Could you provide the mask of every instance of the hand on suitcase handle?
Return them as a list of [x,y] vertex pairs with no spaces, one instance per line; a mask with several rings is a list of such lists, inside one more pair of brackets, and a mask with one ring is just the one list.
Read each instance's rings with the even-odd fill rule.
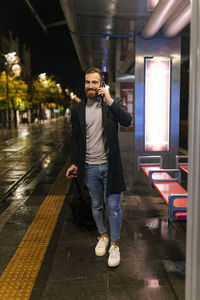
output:
[[67,179],[74,178],[72,177],[77,177],[78,167],[76,165],[72,164],[67,170],[66,175]]

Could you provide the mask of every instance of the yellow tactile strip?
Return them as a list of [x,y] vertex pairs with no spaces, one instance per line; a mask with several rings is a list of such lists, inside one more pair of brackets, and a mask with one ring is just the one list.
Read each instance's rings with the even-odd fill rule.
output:
[[0,278],[0,300],[24,300],[29,299],[42,263],[46,251],[60,212],[63,205],[67,189],[68,189],[69,183],[66,179],[65,175],[67,167],[69,163],[66,162],[53,185],[49,193],[40,207],[32,223],[23,238],[12,258]]

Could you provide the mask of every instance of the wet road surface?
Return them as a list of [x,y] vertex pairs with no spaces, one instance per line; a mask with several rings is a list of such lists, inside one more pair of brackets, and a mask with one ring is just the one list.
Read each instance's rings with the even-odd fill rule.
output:
[[43,124],[36,124],[28,126],[27,124],[21,125],[18,131],[5,133],[4,131],[0,132],[0,213],[2,213],[12,202],[28,196],[27,190],[33,190],[36,183],[39,179],[39,175],[42,169],[47,168],[48,166],[55,157],[59,151],[63,151],[64,147],[68,140],[69,125],[67,123],[66,119],[61,119],[59,120],[52,120]]

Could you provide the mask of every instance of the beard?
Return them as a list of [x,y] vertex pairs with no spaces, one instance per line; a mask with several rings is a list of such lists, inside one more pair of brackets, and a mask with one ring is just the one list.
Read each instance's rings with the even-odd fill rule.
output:
[[86,97],[89,99],[94,99],[98,97],[98,93],[96,89],[94,88],[87,88],[86,90],[85,88]]

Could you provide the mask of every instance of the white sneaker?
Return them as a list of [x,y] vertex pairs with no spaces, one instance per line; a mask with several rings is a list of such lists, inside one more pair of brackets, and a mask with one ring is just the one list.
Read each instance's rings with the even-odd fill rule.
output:
[[95,248],[95,254],[98,256],[104,256],[106,254],[106,250],[109,242],[109,238],[105,237],[99,237],[98,240],[99,240]]
[[108,266],[111,267],[115,267],[119,265],[120,261],[120,254],[119,247],[117,246],[112,245],[109,250]]

